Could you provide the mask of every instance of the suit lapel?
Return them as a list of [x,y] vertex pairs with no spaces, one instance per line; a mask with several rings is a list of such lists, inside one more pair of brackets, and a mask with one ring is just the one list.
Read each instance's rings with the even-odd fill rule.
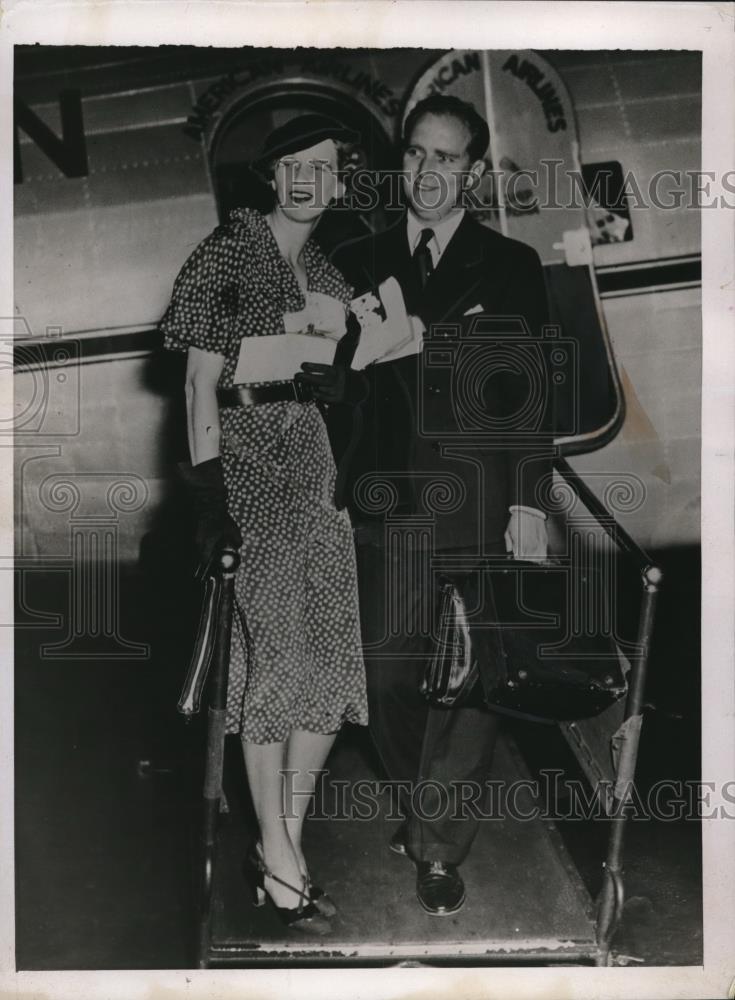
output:
[[382,258],[377,264],[382,280],[392,275],[396,278],[401,287],[408,312],[415,312],[421,290],[416,271],[409,249],[406,231],[406,219],[405,215],[384,234],[385,240],[379,250]]
[[450,316],[456,316],[465,300],[473,294],[482,278],[483,270],[480,266],[483,261],[482,246],[475,231],[476,223],[466,213],[457,230],[447,246],[435,270],[430,277],[424,292],[425,300],[425,310],[432,320],[440,322]]
[[440,321],[449,313],[456,314],[455,304],[465,293],[470,294],[475,283],[477,266],[482,260],[481,244],[476,235],[476,223],[466,214],[429,279],[425,288],[421,288],[416,268],[409,249],[405,213],[395,224],[375,238],[372,260],[364,262],[364,278],[373,288],[390,275],[394,276],[401,286],[408,312],[430,317],[435,321]]
[[496,289],[504,280],[505,266],[495,253],[487,253],[487,235],[467,212],[444,252],[437,267],[432,273],[425,288],[421,288],[408,245],[405,214],[389,228],[374,238],[369,256],[362,261],[364,287],[374,288],[389,276],[394,276],[401,286],[408,312],[420,315],[435,323],[445,322],[462,316],[467,309],[479,304],[487,305],[496,295]]

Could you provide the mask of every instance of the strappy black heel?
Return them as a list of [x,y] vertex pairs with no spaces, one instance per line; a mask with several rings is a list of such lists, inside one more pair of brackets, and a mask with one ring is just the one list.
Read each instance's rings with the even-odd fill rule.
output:
[[[331,898],[324,890],[307,879],[306,886],[310,900],[325,917],[335,917],[337,914],[337,907]],[[261,890],[256,901],[254,896],[254,905],[261,906],[265,903],[265,891]],[[254,851],[262,862],[262,846],[259,841],[254,845]]]
[[337,907],[329,895],[320,887],[315,885],[307,879],[307,887],[310,899],[322,915],[326,917],[333,917],[337,915]]
[[[302,888],[296,888],[270,871],[255,849],[249,852],[244,865],[244,872],[252,890],[254,906],[262,906],[269,899],[279,919],[286,927],[304,932],[325,935],[331,932],[332,928],[328,920],[318,909],[314,902],[310,900],[307,887],[307,879],[303,881]],[[294,892],[299,898],[299,905],[291,908],[277,906],[264,888],[264,880],[266,876]]]

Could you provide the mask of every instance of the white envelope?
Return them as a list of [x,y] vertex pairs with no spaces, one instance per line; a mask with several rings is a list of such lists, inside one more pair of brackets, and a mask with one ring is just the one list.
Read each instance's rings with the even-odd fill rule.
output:
[[305,298],[305,307],[302,311],[285,313],[283,318],[285,333],[267,336],[244,337],[241,341],[239,354],[234,379],[235,384],[249,384],[290,380],[301,368],[303,362],[329,364],[333,362],[337,343],[346,332],[346,310],[343,302],[324,293],[307,291]]
[[483,311],[483,308],[481,304],[477,304],[464,312],[464,316],[474,315]]
[[423,348],[423,335],[425,332],[425,327],[419,317],[414,316],[410,316],[409,320],[412,330],[412,338],[407,342],[393,351],[379,359],[377,363],[397,360],[404,357],[419,354]]
[[[394,277],[390,277],[378,286],[379,304],[371,292],[353,301],[351,307],[360,322],[361,329],[360,340],[352,362],[352,367],[358,371],[389,356],[393,357],[395,352],[411,344],[414,338],[414,332],[407,313],[400,285]],[[381,319],[376,309],[381,303],[385,314],[385,320]]]
[[303,362],[332,364],[338,341],[327,336],[302,332],[266,336],[244,337],[241,343],[237,366],[234,375],[234,384],[242,384],[291,380],[300,369]]

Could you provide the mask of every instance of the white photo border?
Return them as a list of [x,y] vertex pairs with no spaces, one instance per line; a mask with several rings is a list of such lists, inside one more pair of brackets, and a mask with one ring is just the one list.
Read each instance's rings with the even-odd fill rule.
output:
[[[12,138],[13,46],[19,44],[146,45],[169,44],[388,48],[397,46],[437,48],[691,49],[703,53],[702,169],[716,171],[712,192],[724,194],[718,180],[731,168],[735,149],[735,3],[526,2],[390,0],[317,0],[198,0],[107,0],[69,3],[52,0],[6,0],[0,15],[0,124],[3,140],[0,252],[7,262],[13,259],[12,182]],[[194,971],[15,972],[13,925],[14,893],[12,854],[13,819],[12,630],[4,627],[0,683],[0,746],[5,792],[0,810],[0,992],[23,996],[135,998],[154,995],[263,998],[430,997],[453,994],[468,1000],[472,997],[677,997],[730,996],[735,982],[735,829],[727,819],[703,820],[704,967],[636,968],[514,968]],[[735,497],[733,467],[735,415],[735,293],[734,210],[702,209],[703,377],[702,430],[702,615],[703,779],[721,787],[732,778],[735,759],[735,680],[733,676]],[[0,522],[6,554],[12,552],[12,450],[0,448]],[[13,316],[12,268],[6,265],[0,277],[1,317]],[[5,622],[12,620],[12,573],[0,573],[0,598]],[[3,418],[12,411],[12,374],[0,370],[0,398]]]

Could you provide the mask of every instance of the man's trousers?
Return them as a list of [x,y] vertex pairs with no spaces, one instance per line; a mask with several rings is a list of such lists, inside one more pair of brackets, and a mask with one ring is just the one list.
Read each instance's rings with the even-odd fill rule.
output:
[[[400,797],[408,823],[408,850],[413,859],[458,864],[464,859],[476,834],[485,800],[499,720],[497,715],[482,707],[437,708],[430,705],[418,689],[435,642],[439,596],[438,585],[430,554],[394,543],[378,525],[374,530],[356,531],[361,623],[366,666],[370,733],[388,779],[406,784],[410,790]],[[461,555],[460,549],[441,555]]]

